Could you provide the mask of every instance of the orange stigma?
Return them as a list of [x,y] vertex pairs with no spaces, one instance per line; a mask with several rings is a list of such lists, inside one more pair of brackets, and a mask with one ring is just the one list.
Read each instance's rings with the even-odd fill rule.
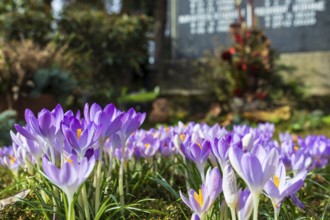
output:
[[82,128],[81,130],[80,128],[76,130],[76,134],[78,139],[80,139],[82,132]]

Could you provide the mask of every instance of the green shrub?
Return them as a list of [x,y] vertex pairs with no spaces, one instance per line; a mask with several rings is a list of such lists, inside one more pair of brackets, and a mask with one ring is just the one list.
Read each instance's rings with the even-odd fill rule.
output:
[[76,85],[75,81],[71,78],[69,73],[59,68],[53,67],[45,69],[41,69],[36,72],[33,77],[33,82],[34,80],[35,84],[31,92],[29,93],[33,96],[39,96],[42,94],[46,93],[55,95],[57,97],[62,97],[65,95],[69,95],[72,91]]
[[33,0],[19,0],[15,1],[9,0],[4,0],[0,5],[0,27],[1,25],[0,33],[6,41],[29,39],[40,45],[44,45],[48,43],[50,39],[50,36],[52,31],[51,27],[52,17],[50,13],[43,1]]
[[11,103],[15,100],[22,96],[26,96],[31,93],[31,94],[36,96],[46,92],[56,96],[60,98],[72,91],[75,84],[73,79],[69,76],[69,72],[64,70],[70,70],[73,65],[73,59],[76,57],[66,51],[66,47],[57,47],[52,43],[48,43],[44,48],[37,45],[31,40],[25,40],[23,41],[14,41],[0,44],[0,92],[11,98]]
[[[92,94],[89,98],[96,98],[100,101],[103,99],[113,98],[119,96],[123,87],[127,87],[134,91],[141,88],[141,84],[132,83],[137,78],[142,78],[143,73],[142,69],[147,65],[148,56],[147,47],[148,39],[147,34],[151,26],[150,18],[144,16],[110,15],[101,10],[83,10],[68,8],[63,14],[61,19],[58,24],[58,34],[57,43],[61,45],[67,44],[69,49],[81,55],[76,62],[76,68],[83,71],[72,71],[80,86]],[[84,65],[84,68],[79,68],[79,65]]]
[[5,145],[9,145],[11,144],[11,140],[9,130],[13,128],[13,127],[16,122],[16,112],[13,110],[5,110],[7,111],[0,112],[0,147],[1,147]]
[[283,66],[276,63],[278,55],[271,45],[270,41],[262,30],[255,28],[247,28],[238,24],[231,25],[231,33],[233,40],[231,47],[224,51],[217,50],[215,54],[209,54],[202,61],[197,61],[195,65],[201,73],[199,79],[203,83],[207,84],[218,100],[226,104],[231,103],[233,98],[237,97],[243,101],[243,104],[249,102],[256,100],[267,101],[268,105],[285,103],[285,104],[297,101],[302,95],[298,87],[299,82],[285,82],[278,71],[293,71],[292,67]]

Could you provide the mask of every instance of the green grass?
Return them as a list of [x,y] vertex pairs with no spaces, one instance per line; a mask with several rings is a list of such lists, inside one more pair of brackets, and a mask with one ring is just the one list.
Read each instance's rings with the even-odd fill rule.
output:
[[[123,219],[162,219],[166,220],[175,219],[185,219],[191,215],[190,210],[168,190],[174,190],[176,193],[180,188],[186,194],[181,176],[175,177],[173,184],[166,187],[162,184],[150,176],[145,182],[136,189],[130,200],[130,205],[125,208],[125,213]],[[280,219],[326,219],[330,219],[330,213],[329,209],[330,201],[330,167],[324,169],[318,170],[309,175],[306,180],[304,187],[299,193],[299,197],[303,202],[306,207],[303,210],[295,207],[291,201],[287,199],[283,204],[280,214]],[[18,202],[0,211],[0,219],[36,219],[37,216],[41,218],[41,212],[36,208],[31,207],[31,204]],[[263,197],[260,204],[260,210],[259,219],[273,219],[273,210],[270,201],[265,197]],[[12,182],[8,177],[5,184],[2,178],[1,190]],[[108,209],[105,214],[110,213],[115,214],[113,210],[121,209],[113,207]],[[32,201],[37,199],[33,193],[27,199]],[[2,169],[1,172],[2,176],[10,176],[10,174]],[[140,199],[146,199],[143,203],[136,202]],[[4,198],[3,195],[8,195],[8,193],[0,195],[0,198]],[[128,210],[134,205],[136,209]],[[10,191],[14,193],[14,189]],[[149,200],[145,198],[153,198]],[[118,215],[113,215],[118,217]]]
[[[189,169],[189,175],[196,179],[195,171],[189,166],[185,167],[180,162],[173,159],[166,159],[157,163],[157,167],[153,164],[146,162],[140,163],[138,170],[135,166],[129,166],[125,178],[127,188],[130,193],[127,197],[128,204],[123,208],[115,201],[117,187],[116,182],[108,183],[104,180],[103,187],[108,187],[109,191],[105,198],[111,197],[105,207],[100,219],[149,219],[153,220],[190,219],[191,213],[189,209],[178,197],[179,189],[186,195],[185,181],[183,173],[185,169]],[[322,169],[316,169],[308,175],[303,188],[298,194],[305,206],[305,209],[299,209],[288,199],[283,202],[282,208],[280,214],[280,219],[292,220],[293,219],[307,219],[314,220],[323,219],[325,220],[330,219],[330,165]],[[29,195],[24,202],[18,202],[12,205],[7,206],[2,210],[0,210],[0,219],[45,219],[38,203],[38,194],[34,192]],[[0,199],[6,198],[17,193],[20,189],[19,185],[15,185],[15,182],[9,170],[0,167]],[[264,195],[261,200],[260,207],[259,219],[273,219],[273,209],[270,201]],[[323,134],[330,137],[330,130],[328,126],[321,126],[310,130],[298,131],[297,134],[304,136],[310,134]],[[280,131],[284,131],[288,129],[288,125],[284,123],[275,127]],[[50,204],[43,208],[50,213],[52,210]],[[89,185],[89,193],[93,193],[91,185]],[[76,206],[78,217],[79,207]],[[115,170],[113,176],[117,175]]]

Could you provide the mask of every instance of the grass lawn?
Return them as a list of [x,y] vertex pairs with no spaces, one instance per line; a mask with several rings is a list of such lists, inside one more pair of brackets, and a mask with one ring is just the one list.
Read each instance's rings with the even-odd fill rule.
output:
[[[103,219],[164,219],[168,220],[175,219],[190,219],[191,213],[189,209],[181,200],[177,193],[181,190],[186,196],[187,192],[185,186],[185,182],[182,165],[173,156],[171,159],[151,162],[146,160],[138,164],[141,169],[133,169],[129,172],[129,166],[125,178],[129,194],[126,198],[128,205],[122,209],[114,207],[108,216],[103,216]],[[293,204],[291,200],[287,199],[283,202],[279,219],[325,219],[330,219],[330,213],[329,209],[330,201],[330,165],[322,169],[316,169],[309,173],[305,181],[304,186],[297,194],[306,208],[300,209]],[[38,193],[32,191],[23,202],[19,202],[5,207],[1,207],[0,214],[0,219],[43,219],[44,217],[40,203],[31,201],[38,201]],[[13,195],[22,189],[21,183],[15,185],[15,180],[9,170],[0,166],[0,198],[3,199]],[[316,127],[309,127],[302,130],[296,130],[295,134],[303,136],[313,134],[330,136],[330,127],[324,124]],[[261,196],[259,219],[273,219],[273,209],[270,200],[264,196]],[[290,122],[284,122],[276,125],[277,133],[292,129]],[[109,188],[109,197],[117,192],[110,190],[117,187],[116,183],[109,183],[105,181],[103,186]],[[220,210],[220,203],[218,198],[215,204]],[[20,181],[27,181],[20,178]],[[40,183],[41,188],[44,183]],[[78,219],[79,214],[75,215]],[[116,172],[112,175],[118,175]],[[91,190],[94,188],[90,185]],[[222,195],[221,200],[224,200]]]

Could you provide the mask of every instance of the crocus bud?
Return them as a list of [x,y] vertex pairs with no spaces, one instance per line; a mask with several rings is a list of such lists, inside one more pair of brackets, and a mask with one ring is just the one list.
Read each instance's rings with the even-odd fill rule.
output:
[[253,207],[253,200],[252,195],[248,189],[242,190],[240,188],[238,195],[239,193],[239,200],[238,204],[237,211],[238,220],[249,220],[252,213]]
[[248,151],[252,151],[251,150],[253,147],[253,143],[254,139],[252,133],[248,133],[250,134],[247,134],[243,137],[242,142],[243,150],[246,151],[244,150]]
[[234,171],[229,163],[226,163],[226,164],[223,171],[223,191],[226,202],[228,206],[228,207],[236,209],[235,208],[237,207],[238,199],[238,194],[237,185],[236,176]]

